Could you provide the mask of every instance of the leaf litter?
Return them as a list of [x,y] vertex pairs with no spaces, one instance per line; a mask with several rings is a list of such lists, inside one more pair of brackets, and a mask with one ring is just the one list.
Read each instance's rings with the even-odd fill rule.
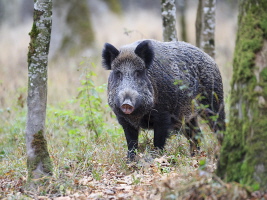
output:
[[[127,199],[151,199],[155,200],[168,199],[180,199],[185,200],[196,199],[249,199],[253,200],[260,199],[267,199],[267,194],[259,191],[253,192],[248,188],[236,183],[226,183],[214,174],[216,167],[216,162],[203,162],[203,160],[208,160],[204,151],[198,156],[189,158],[189,166],[186,166],[186,171],[182,168],[176,167],[177,163],[173,164],[173,157],[166,155],[152,159],[146,159],[144,154],[140,154],[138,162],[133,162],[127,165],[131,173],[124,173],[119,170],[116,164],[108,165],[94,162],[95,167],[102,168],[103,172],[100,178],[95,178],[92,172],[82,172],[80,175],[76,176],[68,171],[65,172],[65,178],[72,179],[72,184],[68,187],[64,186],[60,179],[52,178],[49,184],[40,188],[36,191],[32,191],[25,189],[26,177],[22,177],[16,180],[12,175],[14,171],[9,171],[0,178],[0,199],[15,199],[64,200],[83,200],[96,199],[100,200],[105,199],[116,199],[120,200]],[[43,189],[44,194],[41,195]]]

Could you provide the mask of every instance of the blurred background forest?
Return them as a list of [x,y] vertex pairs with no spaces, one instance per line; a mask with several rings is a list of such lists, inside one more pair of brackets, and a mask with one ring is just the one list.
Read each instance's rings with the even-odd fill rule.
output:
[[[48,104],[56,104],[77,95],[77,87],[79,87],[82,73],[78,64],[87,60],[87,67],[93,63],[96,74],[96,84],[100,85],[107,82],[108,73],[101,68],[101,53],[104,42],[110,43],[117,47],[141,39],[150,38],[162,41],[162,26],[160,0],[121,0],[117,1],[97,0],[85,0],[81,1],[73,0],[68,1],[60,0],[53,0],[53,22],[49,56],[48,77]],[[30,38],[28,34],[31,29],[32,24],[33,0],[1,0],[0,5],[0,105],[0,109],[4,110],[16,102],[23,106],[26,100],[27,76],[27,55],[29,42]],[[229,90],[229,83],[231,78],[233,50],[235,42],[235,34],[237,27],[237,2],[229,0],[218,0],[216,7],[216,30],[215,34],[216,60],[222,73],[225,91],[226,96]],[[177,1],[177,27],[178,39],[182,41],[181,34],[182,30],[179,23],[182,11],[179,10],[180,2],[185,2],[185,6],[183,10],[185,15],[187,38],[187,42],[195,45],[195,25],[197,6],[197,0],[188,0],[186,1]]]

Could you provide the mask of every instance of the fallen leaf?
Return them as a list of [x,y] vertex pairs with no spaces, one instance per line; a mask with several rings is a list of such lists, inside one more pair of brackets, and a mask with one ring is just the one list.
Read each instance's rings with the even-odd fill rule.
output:
[[53,199],[55,200],[70,200],[72,199],[68,196],[64,197],[57,197]]
[[108,195],[112,195],[116,193],[115,192],[114,190],[110,190],[108,189],[103,192]]
[[40,200],[45,200],[50,199],[46,196],[38,196],[37,199]]

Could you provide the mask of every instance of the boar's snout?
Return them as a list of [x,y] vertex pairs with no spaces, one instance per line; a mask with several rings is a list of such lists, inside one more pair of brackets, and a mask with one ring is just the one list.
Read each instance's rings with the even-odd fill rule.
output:
[[133,111],[137,108],[138,96],[139,96],[137,91],[133,89],[129,89],[127,88],[119,93],[119,106],[121,111],[125,114],[129,114],[133,113]]
[[132,102],[128,99],[126,99],[123,103],[120,108],[121,108],[122,111],[126,114],[130,114],[134,111],[134,107]]

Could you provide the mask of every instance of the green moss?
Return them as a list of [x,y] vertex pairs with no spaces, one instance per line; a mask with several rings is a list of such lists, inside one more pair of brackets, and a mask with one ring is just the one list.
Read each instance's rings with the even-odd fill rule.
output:
[[267,66],[261,71],[260,76],[260,86],[263,88],[262,95],[265,99],[266,101],[267,99],[267,86],[266,88],[267,82]]
[[47,175],[52,175],[52,169],[53,169],[52,165],[47,148],[47,143],[43,135],[43,131],[41,129],[40,131],[33,135],[32,147],[34,150],[34,154],[35,154],[34,158],[30,158],[27,160],[27,164],[29,173],[29,179],[30,179],[35,176],[31,173],[37,168],[37,166],[41,163],[43,170],[43,172]]
[[[267,140],[267,105],[259,105],[259,96],[267,97],[267,67],[260,72],[260,78],[259,83],[254,72],[260,70],[255,62],[256,54],[261,51],[265,40],[267,39],[267,5],[266,1],[259,1],[257,5],[253,0],[247,1],[241,1],[240,14],[238,20],[238,24],[239,28],[237,34],[236,44],[234,58],[233,76],[231,84],[230,115],[229,122],[222,147],[220,160],[218,165],[217,174],[227,181],[233,181],[252,186],[258,185],[263,189],[267,189],[267,148],[266,144]],[[255,90],[256,86],[260,86],[263,90]]]
[[[234,60],[234,70],[235,72],[232,79],[236,82],[246,82],[250,77],[253,73],[250,73],[255,69],[253,69],[255,57],[255,53],[261,49],[263,41],[264,30],[261,29],[262,15],[257,15],[262,12],[266,16],[264,9],[263,8],[259,9],[252,9],[244,15],[239,15],[239,29],[237,33],[236,47],[235,51]],[[252,5],[253,8],[258,6]]]
[[267,66],[265,66],[265,67],[260,73],[260,81],[263,81],[261,82],[266,83],[267,81]]
[[28,34],[32,37],[30,38],[36,38],[37,36],[40,32],[37,28],[36,23],[34,22],[30,33]]
[[28,63],[29,65],[32,61],[31,60],[32,55],[35,53],[36,46],[37,48],[37,43],[36,39],[38,35],[40,32],[37,27],[35,22],[34,22],[30,33],[29,34],[31,38],[31,40],[29,45],[28,58]]

